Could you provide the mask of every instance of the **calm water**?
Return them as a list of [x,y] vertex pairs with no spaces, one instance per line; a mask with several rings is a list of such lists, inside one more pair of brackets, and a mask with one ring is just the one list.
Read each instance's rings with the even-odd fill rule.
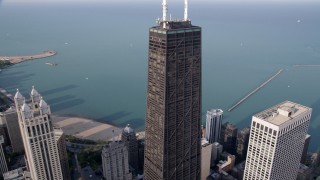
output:
[[[155,19],[161,15],[161,2],[122,5],[113,3],[95,4],[16,4],[3,1],[0,5],[0,54],[11,55],[21,55],[38,53],[47,50],[56,50],[58,55],[45,59],[26,62],[10,67],[0,73],[0,85],[13,93],[17,87],[25,94],[29,93],[33,84],[51,106],[54,113],[60,115],[79,115],[122,126],[128,123],[140,130],[144,128],[147,64],[148,28],[155,25]],[[252,115],[285,100],[289,100],[314,108],[309,132],[312,136],[311,151],[320,147],[320,82],[320,67],[292,68],[292,64],[320,64],[320,4],[222,4],[216,3],[198,4],[192,1],[190,11],[193,24],[203,27],[203,114],[210,108],[222,108],[225,112],[225,121],[231,121],[240,128],[248,126]],[[226,112],[230,106],[256,87],[280,68],[286,68],[283,73],[236,109],[230,113]],[[168,5],[173,17],[183,17],[182,6],[173,3]],[[55,67],[46,65],[46,60],[60,64]]]

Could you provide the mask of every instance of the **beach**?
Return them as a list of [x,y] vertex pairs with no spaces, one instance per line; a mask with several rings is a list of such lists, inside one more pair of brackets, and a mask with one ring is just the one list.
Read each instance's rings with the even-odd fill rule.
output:
[[84,139],[95,140],[93,141],[101,140],[108,141],[112,139],[112,130],[114,130],[115,138],[117,140],[121,138],[120,136],[122,132],[122,129],[118,127],[108,124],[98,122],[91,119],[84,118],[80,117],[76,117],[56,116],[52,116],[53,123],[55,127],[60,128],[61,128],[66,135],[72,135],[78,138]]
[[[96,121],[95,120],[82,117],[76,117],[60,116],[52,115],[52,119],[53,121],[54,127],[62,129],[65,135],[70,135],[83,139],[87,139],[96,141],[100,140],[107,141],[111,141],[112,139],[112,130],[114,130],[115,138],[115,140],[121,140],[122,128],[109,124]],[[137,139],[144,139],[145,137],[145,133],[146,132],[142,131],[140,132],[136,132],[136,135]]]

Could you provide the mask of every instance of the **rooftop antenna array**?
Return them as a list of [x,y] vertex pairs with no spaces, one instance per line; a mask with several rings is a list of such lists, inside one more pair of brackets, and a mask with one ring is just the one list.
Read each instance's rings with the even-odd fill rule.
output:
[[[166,28],[167,23],[168,19],[167,20],[168,9],[167,0],[163,0],[162,5],[162,13],[163,11],[162,21],[159,17],[157,20],[158,23],[163,22],[163,28]],[[184,0],[184,16],[183,21],[188,21],[188,0]],[[169,21],[172,21],[171,17],[171,13],[170,15],[170,17]]]

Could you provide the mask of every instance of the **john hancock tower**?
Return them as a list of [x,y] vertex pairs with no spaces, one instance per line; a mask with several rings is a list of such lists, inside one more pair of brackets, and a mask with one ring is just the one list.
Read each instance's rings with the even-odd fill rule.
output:
[[188,1],[185,0],[184,19],[180,20],[167,18],[167,1],[163,0],[163,18],[158,20],[158,26],[149,28],[148,72],[147,93],[146,128],[144,174],[144,180],[186,180],[190,179],[195,180],[200,179],[200,168],[201,134],[200,130],[201,120],[201,28],[197,26],[193,26],[188,18]]

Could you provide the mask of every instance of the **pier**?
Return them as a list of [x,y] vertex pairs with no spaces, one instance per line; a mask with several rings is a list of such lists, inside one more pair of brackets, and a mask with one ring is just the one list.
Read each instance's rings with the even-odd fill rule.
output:
[[48,51],[44,51],[43,53],[39,54],[23,56],[1,56],[0,54],[0,60],[4,61],[8,61],[13,64],[16,64],[24,61],[36,59],[44,58],[56,55],[58,53],[55,51],[50,50]]
[[252,91],[247,95],[235,104],[230,108],[229,107],[228,112],[230,112],[242,103],[252,95],[258,91],[262,88],[272,80],[278,76],[283,70],[284,69],[281,69],[278,71],[267,80],[264,82],[262,84]]
[[320,67],[320,65],[316,64],[312,65],[300,64],[296,65],[293,65],[293,67]]

